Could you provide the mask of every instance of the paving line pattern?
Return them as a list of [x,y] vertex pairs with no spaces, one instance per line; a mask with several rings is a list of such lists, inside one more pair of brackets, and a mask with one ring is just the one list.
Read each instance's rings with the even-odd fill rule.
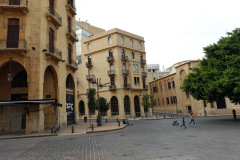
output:
[[27,150],[14,158],[14,159],[21,160],[55,160],[59,159],[78,160],[107,160],[107,156],[105,151],[102,146],[99,140],[99,137],[95,134],[84,134],[82,135],[67,135],[61,136],[49,137],[45,139],[38,144],[28,150]]

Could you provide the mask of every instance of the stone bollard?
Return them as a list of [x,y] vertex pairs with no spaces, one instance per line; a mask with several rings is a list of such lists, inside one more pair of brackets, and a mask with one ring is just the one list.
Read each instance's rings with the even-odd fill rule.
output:
[[118,121],[118,125],[120,128],[120,121]]
[[51,134],[53,134],[53,127],[51,127]]
[[94,129],[94,127],[92,123],[92,132]]
[[74,126],[72,126],[72,133],[74,133]]

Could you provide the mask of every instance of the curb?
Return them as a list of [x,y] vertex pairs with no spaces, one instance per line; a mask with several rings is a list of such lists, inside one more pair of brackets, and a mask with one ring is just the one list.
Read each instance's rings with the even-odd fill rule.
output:
[[50,134],[36,135],[31,135],[17,136],[12,136],[4,137],[0,137],[0,140],[5,139],[13,139],[26,138],[30,138],[41,137],[54,136],[58,136],[58,133],[52,133],[54,134]]
[[86,131],[86,135],[87,134],[93,133],[102,132],[114,131],[117,130],[124,129],[127,125],[126,125],[123,127],[112,129],[106,130],[92,131]]

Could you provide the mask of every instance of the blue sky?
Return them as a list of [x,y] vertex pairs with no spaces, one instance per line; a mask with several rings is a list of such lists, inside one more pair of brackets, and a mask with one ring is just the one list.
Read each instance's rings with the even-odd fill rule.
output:
[[225,32],[229,32],[236,28],[240,27],[240,0],[234,0],[176,0],[76,0],[77,18],[83,21],[87,21],[92,25],[108,30],[114,28],[118,28],[138,35],[144,37],[145,41],[145,47],[147,55],[147,63],[152,64],[160,64],[161,68],[163,67],[167,68],[180,61],[201,59],[204,55],[203,51],[203,47],[213,43],[216,43],[221,36],[226,36]]

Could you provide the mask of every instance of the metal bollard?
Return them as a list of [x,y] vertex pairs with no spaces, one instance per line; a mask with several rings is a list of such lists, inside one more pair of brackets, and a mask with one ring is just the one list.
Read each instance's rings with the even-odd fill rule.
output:
[[53,127],[51,127],[51,135],[53,132]]
[[72,126],[72,133],[74,133],[74,126]]
[[94,129],[94,127],[92,123],[92,132]]
[[106,118],[106,123],[108,123],[108,120]]
[[120,121],[118,121],[118,125],[120,128]]

